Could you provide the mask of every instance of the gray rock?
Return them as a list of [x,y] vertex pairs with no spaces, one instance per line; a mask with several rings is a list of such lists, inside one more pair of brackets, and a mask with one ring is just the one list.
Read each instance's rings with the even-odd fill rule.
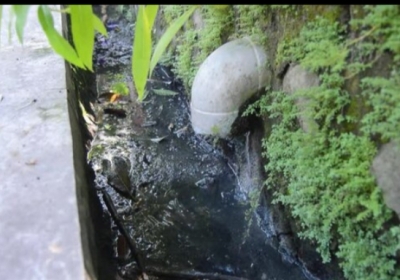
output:
[[385,202],[389,208],[393,209],[397,214],[400,217],[400,159],[400,148],[398,144],[392,141],[387,144],[383,145],[378,154],[373,161],[372,168],[372,172],[376,178],[379,187],[382,189]]
[[[283,91],[289,94],[292,94],[299,90],[303,90],[319,86],[319,80],[318,76],[312,73],[305,70],[299,65],[290,65],[290,66],[283,80]],[[302,114],[299,118],[300,125],[305,132],[312,132],[313,127],[317,126],[315,121],[305,114],[308,104],[308,100],[304,98],[299,98],[295,101],[298,108],[302,113]]]

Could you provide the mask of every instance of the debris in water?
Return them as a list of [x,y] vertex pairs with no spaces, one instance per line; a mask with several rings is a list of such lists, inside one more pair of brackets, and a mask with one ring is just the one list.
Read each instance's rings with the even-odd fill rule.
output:
[[119,118],[126,118],[127,115],[125,110],[121,109],[109,108],[104,108],[104,113],[106,114],[110,114],[115,116]]
[[178,94],[179,92],[169,90],[165,89],[152,89],[153,92],[158,95],[167,96],[173,96]]
[[141,123],[141,127],[150,127],[155,125],[158,123],[155,121],[148,121],[144,122],[142,125]]
[[158,143],[162,141],[163,140],[168,137],[167,135],[165,136],[153,138],[152,138],[149,140],[155,143]]

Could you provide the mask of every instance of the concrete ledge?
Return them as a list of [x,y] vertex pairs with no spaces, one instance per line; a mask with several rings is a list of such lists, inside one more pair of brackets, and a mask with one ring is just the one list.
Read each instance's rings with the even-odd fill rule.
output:
[[[85,274],[81,243],[73,164],[73,150],[66,95],[65,66],[63,60],[51,50],[37,20],[37,7],[31,7],[25,31],[25,43],[22,47],[14,38],[10,46],[3,34],[0,52],[1,69],[0,100],[0,179],[0,246],[2,253],[0,265],[0,279],[16,280],[49,279],[85,279]],[[4,6],[3,33],[5,33],[8,13],[10,6]],[[61,30],[61,21],[59,15],[55,20],[57,27]]]

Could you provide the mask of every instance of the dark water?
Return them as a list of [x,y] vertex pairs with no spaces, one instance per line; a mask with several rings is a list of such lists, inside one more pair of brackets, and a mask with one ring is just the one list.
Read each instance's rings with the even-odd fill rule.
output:
[[[167,69],[158,67],[148,88],[165,88],[180,92],[174,96],[161,96],[150,93],[141,105],[124,98],[112,104],[104,100],[95,105],[98,116],[98,130],[92,144],[93,150],[89,161],[95,171],[99,198],[103,200],[102,190],[108,193],[124,227],[135,242],[136,250],[140,256],[145,269],[168,273],[182,272],[194,274],[198,272],[255,279],[306,279],[300,267],[285,261],[277,251],[268,245],[266,235],[259,228],[248,203],[239,190],[236,175],[228,164],[234,164],[234,159],[228,157],[219,147],[217,139],[195,135],[190,127],[188,100],[178,83],[169,75]],[[115,74],[121,74],[127,82],[131,79],[125,56],[110,56],[114,51],[105,49],[117,46],[122,42],[118,40],[118,36],[128,36],[122,24],[119,29],[120,35],[111,36],[106,42],[98,40],[96,61],[99,94],[107,90],[115,79]],[[114,222],[113,230],[114,234],[113,244],[115,257],[118,262],[119,277],[123,279],[136,279],[138,266],[120,229]],[[150,279],[182,279],[178,277],[156,277],[149,274]],[[243,148],[228,141],[227,146],[233,150]],[[124,115],[112,114],[113,110],[123,111]],[[104,211],[108,214],[108,209],[104,204]],[[239,136],[239,142],[245,138]],[[209,279],[197,277],[192,279]]]

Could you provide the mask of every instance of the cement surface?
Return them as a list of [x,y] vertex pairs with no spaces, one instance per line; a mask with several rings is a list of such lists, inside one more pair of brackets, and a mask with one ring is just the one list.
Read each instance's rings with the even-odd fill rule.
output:
[[[73,167],[72,141],[67,106],[65,74],[65,67],[63,59],[54,53],[51,49],[37,19],[37,6],[31,6],[26,26],[23,47],[18,41],[15,35],[8,43],[7,30],[10,6],[5,6],[3,12],[0,54],[0,182],[0,279],[9,280],[60,279],[84,279],[84,271]],[[54,12],[55,25],[61,33],[61,16]]]

